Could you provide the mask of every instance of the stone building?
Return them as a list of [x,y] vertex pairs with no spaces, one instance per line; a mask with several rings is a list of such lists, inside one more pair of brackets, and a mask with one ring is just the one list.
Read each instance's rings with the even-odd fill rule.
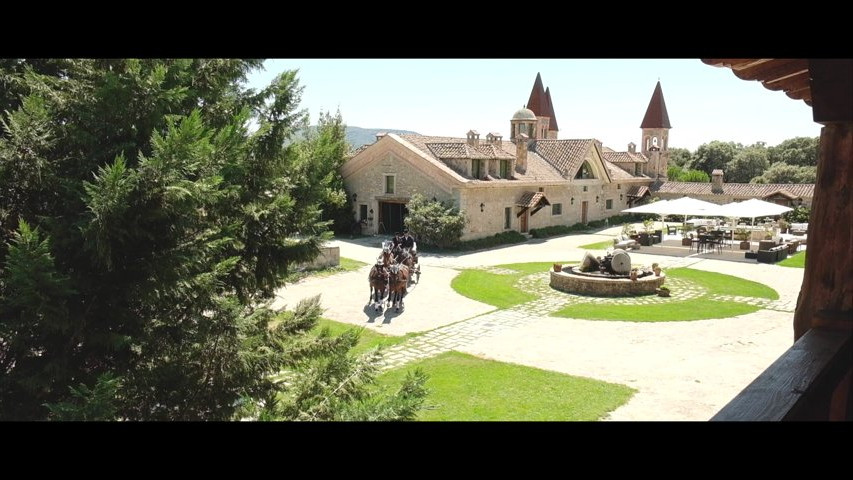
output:
[[453,204],[466,214],[467,219],[463,240],[479,238],[510,230],[526,233],[532,228],[590,222],[619,214],[622,210],[651,197],[675,198],[687,195],[717,203],[750,198],[809,205],[814,185],[774,185],[722,184],[722,174],[711,183],[668,182],[667,176],[670,122],[660,82],[656,85],[641,124],[640,149],[632,141],[625,151],[615,151],[595,139],[561,139],[549,88],[545,88],[538,73],[525,108],[516,111],[510,118],[510,137],[505,141],[500,133],[490,132],[483,139],[477,130],[469,130],[464,137],[441,137],[410,134],[379,134],[375,142],[357,149],[341,168],[342,175],[354,205],[356,219],[365,221],[365,233],[390,234],[403,229],[409,200],[416,193]]
[[407,134],[379,134],[376,141],[355,151],[342,167],[342,175],[355,207],[357,219],[366,221],[366,233],[388,234],[403,228],[409,199],[418,192],[432,199],[451,202],[466,214],[467,222],[462,239],[473,239],[511,230],[527,233],[532,228],[590,222],[615,215],[649,193],[649,188],[655,179],[665,174],[669,123],[659,83],[655,89],[642,127],[643,143],[640,152],[632,142],[624,153],[604,147],[597,139],[558,139],[559,130],[549,88],[545,89],[538,74],[526,106],[516,111],[510,119],[510,138],[506,141],[499,132],[487,133],[483,139],[477,130],[469,130],[464,137],[442,137]]

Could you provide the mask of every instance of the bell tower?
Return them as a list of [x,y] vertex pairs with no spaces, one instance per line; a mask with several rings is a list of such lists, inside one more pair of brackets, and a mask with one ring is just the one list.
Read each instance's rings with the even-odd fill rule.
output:
[[672,128],[669,119],[660,83],[658,80],[648,107],[640,127],[642,130],[641,151],[649,159],[646,174],[653,179],[666,179],[669,158],[668,143],[669,130]]

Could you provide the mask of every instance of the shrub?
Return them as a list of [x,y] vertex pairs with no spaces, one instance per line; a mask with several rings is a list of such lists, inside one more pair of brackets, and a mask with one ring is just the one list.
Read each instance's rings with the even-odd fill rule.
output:
[[406,218],[406,225],[412,233],[418,240],[419,245],[434,246],[441,248],[446,248],[457,244],[462,235],[466,220],[463,214],[454,207],[439,201],[431,201],[419,194],[414,194],[408,206],[408,214]]
[[790,211],[782,215],[782,216],[787,222],[792,223],[805,223],[809,222],[810,208],[805,206],[799,206]]

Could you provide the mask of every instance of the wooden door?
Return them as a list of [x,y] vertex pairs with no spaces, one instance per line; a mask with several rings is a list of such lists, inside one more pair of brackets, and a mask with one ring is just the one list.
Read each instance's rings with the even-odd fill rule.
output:
[[587,222],[588,208],[588,204],[587,200],[582,202],[581,223],[586,224]]
[[525,211],[520,218],[520,232],[523,233],[527,233],[528,229],[528,219],[529,211]]

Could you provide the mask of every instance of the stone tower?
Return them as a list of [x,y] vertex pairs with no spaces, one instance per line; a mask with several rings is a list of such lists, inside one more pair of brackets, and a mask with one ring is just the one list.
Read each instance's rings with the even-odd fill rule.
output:
[[653,179],[666,179],[669,155],[668,144],[668,137],[671,127],[660,83],[658,80],[641,125],[642,133],[641,150],[649,159],[646,174]]
[[542,82],[540,73],[538,72],[529,98],[527,104],[527,108],[534,112],[537,120],[534,133],[530,138],[545,139],[556,139],[558,131],[556,119],[550,95],[550,89],[545,89]]
[[510,141],[515,142],[517,137],[522,133],[531,139],[535,138],[535,133],[538,121],[537,117],[533,111],[527,108],[521,108],[515,112],[511,120],[511,128]]

